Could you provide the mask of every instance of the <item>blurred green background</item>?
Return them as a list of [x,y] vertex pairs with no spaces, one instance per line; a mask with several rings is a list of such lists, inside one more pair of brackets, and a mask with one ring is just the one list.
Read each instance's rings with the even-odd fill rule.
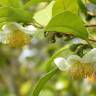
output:
[[[50,38],[47,37],[48,40],[47,41],[45,37],[44,39],[44,34],[38,34],[38,32],[34,35],[37,35],[32,38],[32,42],[28,45],[24,46],[23,48],[19,49],[10,48],[9,46],[0,44],[0,96],[28,96],[29,92],[33,92],[31,91],[33,90],[35,85],[40,78],[42,76],[50,70],[50,66],[55,66],[54,62],[53,61],[52,65],[46,65],[46,63],[53,54],[62,47],[68,43],[72,43],[73,42],[65,41],[63,40],[66,38],[58,38],[56,39],[56,43],[52,43],[48,42]],[[75,80],[68,74],[64,72],[59,72],[45,85],[39,96],[96,96],[96,85],[94,82],[90,82],[85,79],[86,80]],[[37,12],[36,11],[46,7],[49,3],[41,3],[34,6],[31,8],[29,9],[32,10],[33,12]],[[60,56],[66,57],[67,56],[71,53],[68,49],[60,54]],[[24,3],[28,1],[29,0],[23,0]],[[92,20],[95,21],[96,21],[96,20]],[[43,23],[45,24],[44,21]]]

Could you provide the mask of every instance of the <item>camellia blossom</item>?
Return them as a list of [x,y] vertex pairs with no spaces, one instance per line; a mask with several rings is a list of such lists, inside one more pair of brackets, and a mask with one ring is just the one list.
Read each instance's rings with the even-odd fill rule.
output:
[[3,26],[2,31],[0,34],[0,42],[6,44],[7,44],[11,47],[18,48],[22,47],[27,44],[30,43],[31,39],[32,33],[31,31],[27,29],[27,26],[26,28],[19,24],[15,22],[13,22],[8,24],[7,24]]
[[82,77],[86,78],[84,77],[89,77],[93,75],[94,72],[95,74],[96,70],[96,48],[92,48],[94,49],[90,49],[92,50],[90,51],[82,57],[82,58],[77,55],[72,55],[67,58],[67,59],[60,57],[55,59],[54,61],[57,66],[61,71],[65,71],[69,72],[69,74],[76,78]]

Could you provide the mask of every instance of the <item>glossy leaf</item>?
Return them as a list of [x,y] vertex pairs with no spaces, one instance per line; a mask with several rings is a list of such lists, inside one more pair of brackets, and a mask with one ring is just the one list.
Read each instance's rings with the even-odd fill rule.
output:
[[69,34],[71,34],[78,37],[85,39],[87,39],[88,35],[87,29],[84,27],[84,24],[81,18],[79,18],[81,17],[72,13],[73,12],[65,11],[67,12],[63,12],[59,14],[52,18],[48,25],[47,26],[45,30],[45,31],[52,32],[56,31],[57,32],[63,32]]

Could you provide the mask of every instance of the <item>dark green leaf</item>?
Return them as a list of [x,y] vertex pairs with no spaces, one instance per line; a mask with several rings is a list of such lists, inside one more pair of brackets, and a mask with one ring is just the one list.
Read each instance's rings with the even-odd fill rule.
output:
[[77,0],[78,2],[79,7],[82,13],[84,13],[86,16],[87,10],[87,9],[85,5],[83,4],[82,0]]

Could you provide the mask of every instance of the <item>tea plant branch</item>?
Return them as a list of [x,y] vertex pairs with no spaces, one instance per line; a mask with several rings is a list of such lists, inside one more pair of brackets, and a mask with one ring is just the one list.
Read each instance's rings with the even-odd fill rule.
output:
[[89,41],[96,42],[96,40],[92,39],[89,39]]

